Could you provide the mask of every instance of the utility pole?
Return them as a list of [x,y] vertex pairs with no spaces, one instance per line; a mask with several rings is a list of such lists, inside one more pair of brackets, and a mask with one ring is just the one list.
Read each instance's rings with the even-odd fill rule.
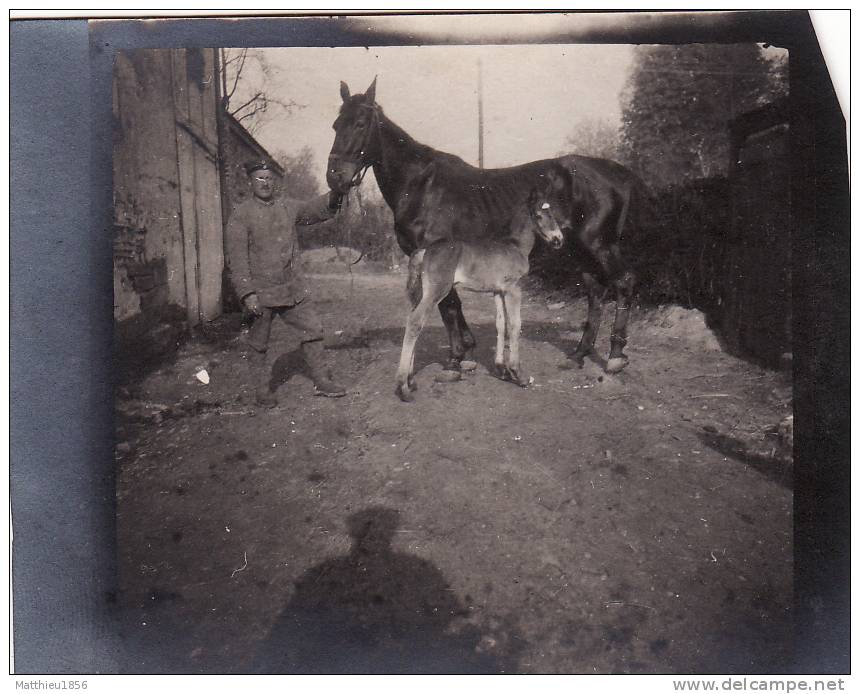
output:
[[478,150],[478,165],[480,169],[484,169],[484,144],[483,121],[483,98],[482,75],[482,62],[480,58],[478,60]]

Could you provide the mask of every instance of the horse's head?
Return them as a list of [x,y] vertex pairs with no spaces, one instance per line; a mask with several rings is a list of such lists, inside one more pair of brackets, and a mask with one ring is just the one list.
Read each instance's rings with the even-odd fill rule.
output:
[[342,193],[348,192],[349,188],[359,184],[365,170],[376,162],[379,152],[379,111],[375,101],[376,77],[373,82],[364,94],[351,95],[347,83],[341,82],[340,92],[343,102],[338,116],[333,125],[335,137],[329,157],[326,180],[332,190]]
[[536,188],[531,191],[527,201],[528,215],[537,236],[543,239],[553,248],[557,250],[563,246],[564,238],[559,221],[561,209],[560,201],[552,194],[551,188]]

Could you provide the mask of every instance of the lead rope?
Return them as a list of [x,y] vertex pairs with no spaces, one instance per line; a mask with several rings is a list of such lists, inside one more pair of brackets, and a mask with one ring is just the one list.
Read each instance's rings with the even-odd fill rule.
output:
[[[351,204],[350,200],[353,189],[357,200],[360,214],[363,210],[363,206],[359,188],[372,163],[367,163],[362,166],[352,178],[348,192],[344,197],[337,215],[338,225],[346,224],[346,241],[348,249],[352,250],[352,225],[348,219],[347,213]],[[358,258],[353,262],[347,255],[345,259],[349,276],[348,304],[350,309],[350,316],[354,315],[354,276],[351,265],[357,264],[363,257],[365,251],[361,251]],[[375,107],[373,107],[377,130],[381,130],[381,125]],[[364,327],[369,316],[366,315],[359,333],[364,334]]]

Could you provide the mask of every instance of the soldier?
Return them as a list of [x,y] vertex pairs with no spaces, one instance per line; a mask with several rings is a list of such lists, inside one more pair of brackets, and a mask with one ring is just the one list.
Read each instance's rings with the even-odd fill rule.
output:
[[259,161],[246,166],[253,194],[234,209],[228,221],[227,232],[228,261],[232,283],[240,300],[254,316],[247,341],[252,348],[251,357],[258,381],[255,393],[257,404],[266,407],[276,407],[277,400],[270,386],[270,368],[266,360],[272,323],[277,317],[301,331],[302,354],[309,368],[316,395],[340,397],[345,395],[345,389],[332,381],[323,354],[323,327],[313,307],[300,267],[296,226],[317,224],[334,216],[340,208],[342,195],[332,191],[306,202],[298,201],[276,193],[274,174],[268,161]]

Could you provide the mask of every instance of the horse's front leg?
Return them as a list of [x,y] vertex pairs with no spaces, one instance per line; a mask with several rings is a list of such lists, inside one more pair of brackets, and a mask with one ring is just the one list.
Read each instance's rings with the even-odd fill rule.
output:
[[602,320],[603,309],[602,305],[606,290],[592,273],[583,273],[583,281],[587,292],[588,306],[588,312],[583,334],[573,355],[560,366],[564,368],[583,367],[585,357],[593,351],[595,342]]
[[505,294],[504,302],[508,321],[509,350],[508,371],[511,381],[522,387],[528,387],[530,379],[526,372],[521,368],[519,352],[519,341],[521,330],[521,312],[522,296],[520,287],[517,285]]
[[[461,365],[466,353],[466,346],[462,326],[466,324],[462,314],[461,302],[453,287],[444,298],[438,304],[439,310],[448,335],[450,348],[449,359],[441,373],[435,379],[440,382],[450,382],[460,380],[461,376]],[[468,335],[471,339],[471,346],[474,347],[474,339],[469,331]]]

